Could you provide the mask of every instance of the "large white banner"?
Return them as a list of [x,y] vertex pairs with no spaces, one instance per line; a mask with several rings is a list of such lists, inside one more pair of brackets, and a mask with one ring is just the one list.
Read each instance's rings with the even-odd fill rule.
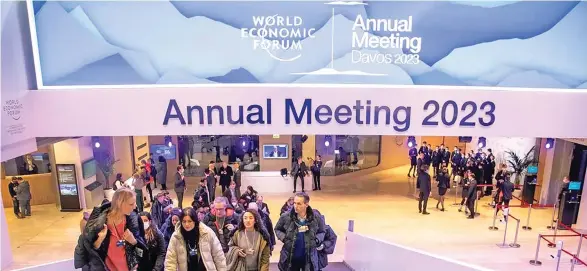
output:
[[35,116],[35,136],[103,136],[213,134],[327,134],[488,136],[546,137],[579,138],[587,137],[587,92],[557,90],[547,91],[512,90],[502,91],[490,88],[442,87],[410,87],[314,86],[287,85],[277,86],[225,86],[214,87],[119,89],[95,89],[52,91],[36,91],[31,94]]

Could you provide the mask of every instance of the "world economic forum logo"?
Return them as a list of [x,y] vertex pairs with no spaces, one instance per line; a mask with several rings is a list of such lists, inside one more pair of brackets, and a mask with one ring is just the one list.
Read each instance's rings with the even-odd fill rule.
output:
[[23,109],[23,105],[19,102],[21,101],[15,99],[11,99],[4,102],[3,109],[4,113],[11,117],[14,120],[19,120],[21,117],[21,112]]
[[277,14],[269,16],[252,16],[253,27],[249,28],[241,28],[241,37],[251,39],[251,45],[254,50],[263,50],[273,59],[283,62],[289,62],[297,60],[302,56],[303,46],[303,41],[307,39],[313,39],[316,29],[303,27],[304,23],[302,17],[298,16],[283,16]]

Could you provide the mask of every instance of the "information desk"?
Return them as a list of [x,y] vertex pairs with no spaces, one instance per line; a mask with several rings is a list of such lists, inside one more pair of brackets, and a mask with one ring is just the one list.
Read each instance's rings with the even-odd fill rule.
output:
[[[263,171],[259,172],[242,172],[241,175],[242,180],[241,193],[245,191],[247,186],[251,185],[255,190],[262,194],[265,193],[291,193],[293,190],[293,177],[288,174],[286,177],[281,176],[280,171]],[[306,191],[312,191],[312,175],[308,174],[304,179]],[[298,177],[297,184],[297,190],[298,192],[302,190],[301,183]]]
[[[21,177],[29,182],[32,196],[31,205],[56,204],[57,200],[58,194],[56,190],[56,185],[52,178],[51,173],[43,173],[45,174],[23,175]],[[8,208],[14,206],[8,190],[8,185],[11,181],[13,176],[5,176],[1,181],[1,189],[2,199],[4,207]]]

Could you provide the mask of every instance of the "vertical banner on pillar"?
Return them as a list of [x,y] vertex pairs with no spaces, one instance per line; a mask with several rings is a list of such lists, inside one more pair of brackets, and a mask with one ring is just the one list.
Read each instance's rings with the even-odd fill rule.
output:
[[30,48],[27,33],[23,31],[21,26],[27,22],[26,3],[18,1],[2,1],[1,5],[2,13],[0,60],[1,60],[1,80],[0,84],[1,94],[1,149],[0,160],[4,161],[36,150],[36,140],[30,132],[28,113],[31,109],[27,105],[27,101],[29,89],[32,89],[34,84],[34,71],[32,67],[31,52],[26,48]]

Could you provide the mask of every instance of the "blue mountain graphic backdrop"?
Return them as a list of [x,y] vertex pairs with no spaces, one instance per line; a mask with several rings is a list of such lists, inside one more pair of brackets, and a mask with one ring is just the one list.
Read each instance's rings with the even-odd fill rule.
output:
[[[587,2],[540,1],[476,2],[455,1],[435,2],[408,1],[404,2],[361,2],[341,4],[337,2],[279,2],[101,1],[34,1],[34,10],[42,79],[46,86],[157,84],[274,83],[353,83],[360,84],[490,86],[545,88],[587,88]],[[284,25],[255,25],[254,17],[268,23],[281,21]],[[371,27],[361,28],[359,18],[367,25],[371,22]],[[391,46],[396,35],[399,42]]]

